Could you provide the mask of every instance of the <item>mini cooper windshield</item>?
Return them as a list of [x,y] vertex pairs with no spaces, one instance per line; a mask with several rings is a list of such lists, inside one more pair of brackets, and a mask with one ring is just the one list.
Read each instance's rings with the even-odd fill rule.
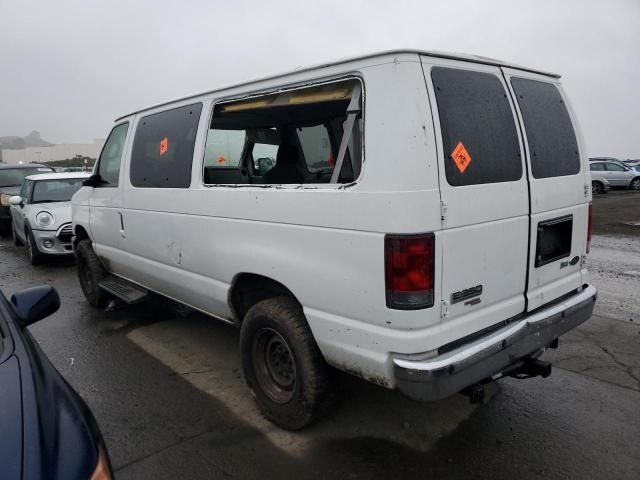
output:
[[67,179],[45,180],[37,181],[34,185],[31,203],[39,203],[62,202],[70,201],[73,194],[82,186],[83,178],[79,178],[77,179]]

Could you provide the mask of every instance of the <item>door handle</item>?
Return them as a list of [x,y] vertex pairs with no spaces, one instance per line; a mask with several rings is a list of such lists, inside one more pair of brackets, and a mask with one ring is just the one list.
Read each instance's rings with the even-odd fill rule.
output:
[[125,236],[124,231],[124,223],[123,216],[122,212],[118,212],[120,223],[120,231],[121,235],[124,239]]

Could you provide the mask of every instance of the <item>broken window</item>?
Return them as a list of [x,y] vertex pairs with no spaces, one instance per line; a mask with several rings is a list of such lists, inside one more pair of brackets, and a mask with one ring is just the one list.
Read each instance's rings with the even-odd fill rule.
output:
[[207,138],[204,163],[204,184],[299,184],[344,183],[354,182],[360,171],[362,123],[361,86],[359,80],[351,79],[223,103],[216,105]]

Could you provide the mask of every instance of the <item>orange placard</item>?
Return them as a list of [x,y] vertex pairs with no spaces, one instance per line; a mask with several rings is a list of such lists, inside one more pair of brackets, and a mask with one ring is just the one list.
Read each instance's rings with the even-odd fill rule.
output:
[[227,163],[227,162],[225,157],[221,155],[221,156],[218,157],[217,162],[218,164],[223,165]]
[[160,149],[159,151],[161,156],[168,152],[168,138],[166,137],[160,141]]
[[464,173],[471,161],[471,157],[469,153],[461,141],[460,140],[450,155],[450,156],[456,165],[460,173]]

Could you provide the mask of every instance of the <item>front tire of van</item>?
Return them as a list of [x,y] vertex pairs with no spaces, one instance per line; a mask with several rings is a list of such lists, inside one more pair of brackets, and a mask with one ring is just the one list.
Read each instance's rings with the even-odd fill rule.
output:
[[75,257],[79,282],[85,297],[91,306],[101,308],[105,306],[107,298],[106,292],[97,285],[106,277],[106,273],[99,259],[93,250],[91,240],[85,239],[78,242],[75,249]]
[[314,339],[299,303],[290,297],[280,296],[258,302],[249,309],[243,321],[240,337],[240,346],[245,379],[260,409],[269,420],[286,430],[299,430],[311,424],[324,411],[329,390],[331,373]]

